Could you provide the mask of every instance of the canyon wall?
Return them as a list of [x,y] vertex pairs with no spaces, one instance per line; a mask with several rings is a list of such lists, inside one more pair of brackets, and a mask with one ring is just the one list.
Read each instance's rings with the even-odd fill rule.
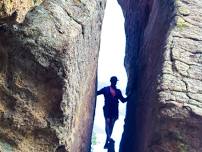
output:
[[198,152],[202,151],[202,74],[202,26],[201,22],[202,18],[202,2],[199,0],[134,0],[118,0],[122,8],[125,19],[126,43],[126,50],[125,65],[128,76],[128,81],[127,94],[132,94],[127,105],[127,111],[122,139],[120,146],[120,152]]
[[[87,152],[90,148],[91,134],[95,107],[96,73],[98,54],[100,42],[100,34],[105,5],[105,0],[68,0],[45,0],[42,4],[31,9],[27,14],[23,22],[19,24],[12,22],[12,13],[1,12],[0,39],[0,151],[7,152],[19,151],[22,152],[52,152],[56,151],[61,152]],[[24,10],[13,7],[19,10],[17,15],[22,14]]]
[[[25,152],[29,151],[60,152],[85,152],[89,151],[95,104],[96,76],[97,61],[100,42],[100,34],[105,5],[105,0],[67,0],[22,1],[0,1],[0,151],[16,151]],[[202,23],[202,4],[201,0],[117,0],[122,8],[125,19],[126,43],[125,65],[128,77],[127,94],[131,95],[127,104],[127,111],[122,139],[119,152],[202,152],[202,51]]]

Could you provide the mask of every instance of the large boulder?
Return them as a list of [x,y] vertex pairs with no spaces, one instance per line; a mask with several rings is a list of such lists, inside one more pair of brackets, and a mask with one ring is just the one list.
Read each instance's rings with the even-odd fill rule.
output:
[[118,0],[121,6],[125,17],[126,43],[126,52],[125,65],[128,75],[128,85],[127,92],[132,95],[127,105],[127,111],[123,136],[120,147],[120,152],[198,152],[202,151],[202,76],[202,26],[201,22],[202,18],[202,4],[200,0],[141,0]]
[[100,40],[100,34],[104,8],[105,4],[105,0],[96,0],[92,1],[84,0],[72,0],[68,1],[64,0],[45,0],[42,4],[34,8],[27,14],[23,23],[19,24],[12,24],[4,23],[0,28],[0,147],[1,151],[40,152],[38,151],[51,152],[56,151],[87,152],[90,147],[91,135],[95,105],[96,76],[97,62]]

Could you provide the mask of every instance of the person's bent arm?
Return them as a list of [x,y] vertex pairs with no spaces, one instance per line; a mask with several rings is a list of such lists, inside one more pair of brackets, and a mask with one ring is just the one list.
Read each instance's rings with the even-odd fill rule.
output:
[[119,100],[123,103],[125,103],[126,102],[128,98],[126,97],[125,99],[123,96],[120,90],[119,93]]
[[102,90],[97,91],[97,95],[105,94],[104,93],[104,88],[100,89]]

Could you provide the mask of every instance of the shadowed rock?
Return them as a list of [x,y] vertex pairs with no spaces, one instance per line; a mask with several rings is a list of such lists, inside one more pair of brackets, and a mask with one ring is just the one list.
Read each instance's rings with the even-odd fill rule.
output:
[[[15,10],[11,10],[4,18],[0,27],[0,151],[18,151],[22,152],[33,151],[53,151],[57,149],[72,152],[85,152],[89,151],[95,104],[95,92],[97,60],[100,41],[100,33],[105,1],[101,0],[88,1],[72,0],[45,0],[41,5],[32,9],[26,16],[23,24],[17,24],[9,17]],[[201,11],[202,5],[201,0],[141,0],[119,0],[125,19],[126,43],[126,52],[125,65],[128,75],[127,93],[133,93],[128,102],[123,136],[120,147],[120,152],[159,152],[202,151],[202,88],[202,63],[201,56],[202,40]]]
[[202,112],[202,94],[201,90],[202,86],[201,71],[202,64],[201,59],[202,48],[201,37],[202,33],[201,18],[201,11],[202,3],[198,0],[191,1],[187,0],[171,1],[173,0],[145,0],[141,1],[135,0],[118,0],[122,8],[125,19],[126,43],[126,52],[125,65],[128,76],[128,81],[127,92],[133,92],[132,96],[129,100],[127,106],[127,111],[124,130],[120,147],[120,152],[161,152],[198,151],[202,151]]
[[89,151],[95,103],[96,70],[98,53],[100,41],[100,33],[103,14],[103,10],[105,6],[105,1],[95,0],[97,1],[85,1],[45,0],[42,4],[30,11],[26,16],[23,24],[12,24],[4,23],[0,28],[0,124],[0,146],[2,151],[17,151],[24,152],[39,151],[48,152],[55,151],[59,145],[63,145],[62,150],[70,152],[85,152]]

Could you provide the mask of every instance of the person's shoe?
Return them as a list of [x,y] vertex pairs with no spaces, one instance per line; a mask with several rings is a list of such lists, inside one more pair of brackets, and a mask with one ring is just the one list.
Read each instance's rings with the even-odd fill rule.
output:
[[115,141],[111,138],[110,137],[109,143],[115,143]]
[[108,141],[109,140],[107,140],[104,146],[104,149],[107,149],[108,147],[108,143],[109,145]]

